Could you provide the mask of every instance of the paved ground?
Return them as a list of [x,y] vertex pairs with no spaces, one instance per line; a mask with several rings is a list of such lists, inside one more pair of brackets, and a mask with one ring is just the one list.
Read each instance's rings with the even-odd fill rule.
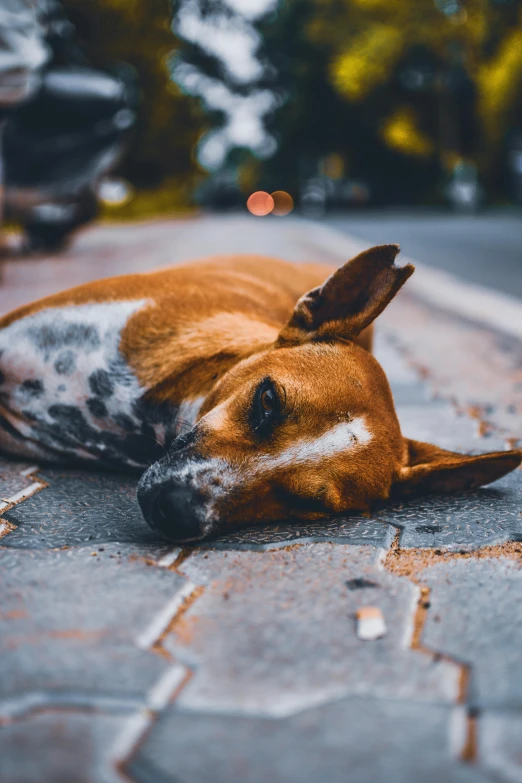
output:
[[[370,517],[358,516],[306,526],[277,525],[245,530],[197,548],[175,549],[155,538],[140,518],[131,478],[13,463],[0,462],[0,659],[0,780],[4,783],[265,783],[369,783],[522,781],[522,706],[520,601],[522,593],[522,470],[478,492],[381,508]],[[473,297],[460,309],[458,280],[433,278],[422,268],[379,321],[377,354],[390,377],[404,434],[463,451],[499,448],[522,440],[522,341],[506,313],[517,313],[511,300]],[[0,311],[63,287],[100,276],[153,267],[214,252],[252,250],[296,258],[342,261],[356,249],[356,242],[300,221],[231,217],[91,229],[65,257],[3,263]],[[360,641],[354,615],[367,605],[380,608],[388,631],[376,641]]]
[[423,210],[417,211],[371,211],[329,218],[328,223],[337,229],[375,244],[398,242],[410,256],[463,277],[473,282],[522,298],[522,212],[518,207],[510,210],[482,212],[476,215],[467,216]]

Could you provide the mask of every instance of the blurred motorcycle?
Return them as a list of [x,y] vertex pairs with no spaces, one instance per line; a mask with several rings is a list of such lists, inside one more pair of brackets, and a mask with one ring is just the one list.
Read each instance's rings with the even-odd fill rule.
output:
[[[45,43],[51,54],[50,61],[38,71],[38,87],[8,114],[3,133],[3,151],[5,190],[5,216],[23,227],[25,234],[25,249],[33,252],[57,250],[64,246],[73,231],[94,218],[98,211],[97,191],[102,181],[118,162],[125,149],[128,134],[135,121],[136,90],[132,73],[124,68],[110,74],[89,67],[74,41],[74,29],[55,0],[41,1],[38,6]],[[0,56],[0,85],[2,81],[2,60]]]

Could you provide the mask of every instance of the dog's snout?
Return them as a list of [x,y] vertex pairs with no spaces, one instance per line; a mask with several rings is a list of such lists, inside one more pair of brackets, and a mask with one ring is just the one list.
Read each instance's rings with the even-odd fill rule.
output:
[[168,539],[179,542],[195,540],[203,537],[204,531],[198,513],[198,505],[193,493],[185,486],[168,485],[160,490],[151,502],[142,504],[142,509],[146,520],[153,529]]

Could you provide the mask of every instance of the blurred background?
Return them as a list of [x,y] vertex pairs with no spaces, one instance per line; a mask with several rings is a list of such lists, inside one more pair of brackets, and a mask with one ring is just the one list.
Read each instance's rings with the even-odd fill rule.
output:
[[167,0],[0,0],[0,116],[2,143],[2,207],[4,231],[21,230],[23,253],[61,249],[76,228],[96,218],[119,220],[226,210],[281,217],[293,212],[378,241],[407,241],[411,255],[429,242],[443,241],[440,228],[459,233],[448,216],[458,215],[465,234],[471,234],[470,216],[492,216],[486,232],[475,234],[479,255],[487,239],[504,242],[514,270],[504,284],[511,292],[519,280],[519,216],[522,199],[522,0]]

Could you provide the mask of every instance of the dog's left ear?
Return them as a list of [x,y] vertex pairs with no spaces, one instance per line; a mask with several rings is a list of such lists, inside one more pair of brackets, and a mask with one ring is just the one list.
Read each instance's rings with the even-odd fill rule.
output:
[[392,496],[404,497],[434,493],[448,493],[474,489],[495,481],[519,466],[522,461],[522,450],[495,452],[472,456],[451,452],[427,443],[406,439],[406,463],[400,470],[398,479],[392,488]]
[[338,269],[319,287],[311,290],[299,300],[289,321],[279,335],[278,344],[293,344],[312,339],[323,339],[334,337],[353,340],[380,314],[414,271],[414,267],[409,264],[403,267],[396,267],[395,259],[399,251],[399,245],[383,245],[374,247],[361,253]]

